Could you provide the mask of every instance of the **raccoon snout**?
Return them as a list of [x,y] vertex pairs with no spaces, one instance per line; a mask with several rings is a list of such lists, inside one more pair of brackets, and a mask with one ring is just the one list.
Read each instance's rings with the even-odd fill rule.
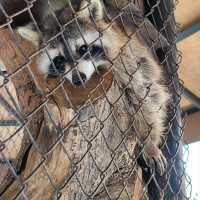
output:
[[73,72],[72,79],[72,83],[77,86],[81,86],[83,82],[84,83],[85,83],[87,78],[86,79],[86,75],[84,73],[80,72],[79,71],[79,75],[76,71],[74,74]]
[[61,56],[57,56],[53,59],[53,63],[55,64],[51,64],[49,67],[49,70],[48,71],[49,75],[53,75],[54,76],[65,73],[65,67],[66,61],[65,57],[60,55]]

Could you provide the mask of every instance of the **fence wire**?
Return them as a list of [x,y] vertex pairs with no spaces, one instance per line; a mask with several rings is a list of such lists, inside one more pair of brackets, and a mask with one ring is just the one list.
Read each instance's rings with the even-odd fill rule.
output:
[[[64,0],[56,1],[26,0],[18,0],[15,5],[8,0],[0,2],[0,60],[0,172],[0,199],[6,200],[17,199],[46,199],[81,200],[88,199],[103,200],[164,199],[168,200],[177,199],[190,199],[191,185],[190,180],[185,171],[188,149],[182,145],[183,123],[181,118],[180,107],[182,88],[177,73],[181,59],[181,55],[176,48],[176,25],[174,17],[175,2],[171,0],[167,1],[153,0],[120,0],[90,1]],[[145,151],[148,147],[149,141],[159,140],[158,135],[164,132],[159,148],[164,156],[148,159]],[[159,66],[162,70],[161,75],[155,75],[157,68],[152,70],[151,65]],[[160,101],[167,92],[170,97],[168,101]],[[167,160],[165,170],[161,172],[164,158]],[[155,127],[162,127],[157,135]],[[155,150],[153,145],[150,150],[153,155]],[[41,17],[42,12],[47,14]]]

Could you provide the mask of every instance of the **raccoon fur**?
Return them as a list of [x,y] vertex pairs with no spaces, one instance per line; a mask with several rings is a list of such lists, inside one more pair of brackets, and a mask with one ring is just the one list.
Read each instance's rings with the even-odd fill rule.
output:
[[[118,121],[123,131],[127,130],[130,134],[134,135],[138,145],[142,147],[145,158],[149,164],[156,163],[157,169],[163,175],[167,164],[166,160],[159,147],[165,131],[165,122],[167,115],[166,109],[170,95],[166,86],[162,84],[163,78],[162,66],[156,60],[147,44],[142,40],[138,33],[127,34],[121,24],[119,23],[120,15],[116,21],[111,20],[102,1],[98,0],[92,0],[90,1],[82,0],[75,19],[73,11],[69,8],[57,12],[57,20],[53,17],[49,17],[45,20],[41,29],[42,37],[36,30],[32,24],[18,28],[18,32],[26,39],[31,41],[40,48],[43,42],[49,43],[45,51],[39,54],[37,60],[38,70],[46,77],[50,75],[64,77],[78,87],[85,84],[91,77],[94,72],[105,68],[112,71],[114,76],[114,81],[106,97],[104,108],[99,106],[94,106],[94,110],[97,116],[102,119],[100,113],[105,118],[112,110],[114,117],[109,122],[104,125],[106,131],[117,131],[112,122],[112,120]],[[132,8],[134,13],[134,5],[123,11],[129,13]],[[129,28],[131,33],[131,27],[127,27],[127,31]]]

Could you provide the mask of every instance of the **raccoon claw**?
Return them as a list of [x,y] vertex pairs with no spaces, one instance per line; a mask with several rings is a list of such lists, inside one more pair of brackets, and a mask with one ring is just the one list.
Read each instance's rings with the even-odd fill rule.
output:
[[164,174],[167,167],[167,163],[166,159],[160,150],[160,155],[153,158],[154,162],[155,162],[155,166],[158,174],[161,176]]
[[152,144],[151,145],[147,144],[147,146],[145,146],[144,150],[145,158],[149,167],[155,169],[157,173],[161,176],[164,174],[167,167],[167,161],[162,152],[158,147]]

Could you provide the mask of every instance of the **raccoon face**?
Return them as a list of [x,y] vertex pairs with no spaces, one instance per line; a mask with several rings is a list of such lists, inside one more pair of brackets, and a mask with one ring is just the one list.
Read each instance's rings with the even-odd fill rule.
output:
[[[40,72],[46,76],[65,76],[73,85],[80,86],[90,79],[94,72],[107,67],[111,65],[108,59],[115,56],[119,50],[119,44],[124,42],[118,39],[120,34],[115,31],[112,27],[107,28],[105,32],[100,32],[97,30],[101,30],[106,27],[106,23],[104,19],[103,8],[99,0],[91,0],[91,2],[83,1],[78,12],[79,16],[78,20],[74,20],[69,23],[69,14],[65,10],[61,12],[62,23],[67,24],[62,32],[55,39],[50,41],[44,52],[39,55],[37,59],[37,65]],[[39,41],[40,41],[38,34],[30,27],[22,27],[17,30],[24,38],[34,42],[35,45],[41,46]],[[54,32],[58,27],[51,22],[50,25],[43,33],[47,42],[56,34],[49,34]],[[95,20],[95,23],[92,21]]]
[[91,30],[89,31],[82,31],[82,36],[78,34],[76,35],[69,35],[69,32],[67,33],[64,32],[63,37],[58,37],[54,42],[50,42],[49,46],[46,51],[39,55],[37,59],[37,65],[40,72],[46,75],[53,76],[57,76],[61,75],[66,77],[70,82],[77,86],[81,85],[91,78],[94,72],[108,65],[108,61],[106,57],[106,47],[102,45],[101,40],[99,37],[99,33]]
[[[99,33],[95,30],[87,28],[87,30],[83,27],[80,35],[79,33],[72,35],[68,32],[64,33],[64,40],[62,37],[60,44],[61,48],[60,49],[59,54],[63,59],[64,66],[65,70],[65,77],[73,83],[73,84],[78,86],[81,85],[90,79],[94,72],[97,71],[97,72],[102,68],[107,67],[108,63],[106,56],[106,48],[101,42]],[[55,66],[50,65],[52,66],[47,69],[49,70]],[[60,64],[57,65],[56,68],[60,68]]]

